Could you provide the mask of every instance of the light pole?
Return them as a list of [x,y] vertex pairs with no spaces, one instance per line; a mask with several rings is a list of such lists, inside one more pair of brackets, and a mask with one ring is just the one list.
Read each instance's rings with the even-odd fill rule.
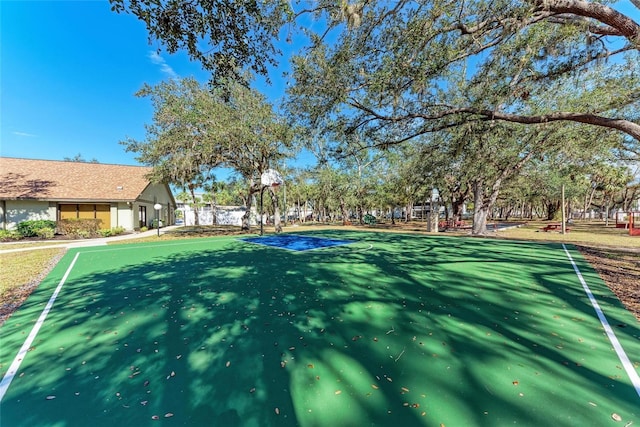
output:
[[159,203],[154,204],[154,206],[156,213],[156,219],[157,235],[159,238],[160,234],[160,222],[159,218],[160,210],[162,209],[162,205]]

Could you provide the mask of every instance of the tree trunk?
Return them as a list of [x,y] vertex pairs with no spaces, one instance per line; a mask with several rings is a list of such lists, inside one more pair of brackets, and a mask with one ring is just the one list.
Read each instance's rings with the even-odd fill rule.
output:
[[454,222],[460,221],[462,218],[463,209],[464,203],[464,199],[454,197],[451,201],[452,203],[452,213]]
[[253,185],[249,186],[249,194],[245,202],[246,211],[242,218],[242,230],[246,231],[250,231],[250,221],[251,209],[253,201],[253,195],[260,191],[260,188]]
[[341,197],[339,200],[341,213],[342,215],[342,219],[343,225],[348,225],[349,223],[349,218],[345,203],[344,198]]
[[242,218],[242,225],[241,229],[244,231],[249,231],[250,229],[250,217],[251,213],[252,201],[251,197],[249,197],[246,202],[245,205],[246,209],[245,213]]
[[490,206],[484,203],[484,193],[483,182],[479,181],[474,184],[474,209],[473,218],[472,235],[483,235],[487,233],[486,224]]
[[546,219],[550,221],[553,220],[560,209],[560,202],[558,201],[550,201],[546,203],[547,210]]
[[592,202],[593,204],[593,199],[595,195],[596,191],[596,188],[594,187],[593,186],[589,195],[588,202],[586,203],[585,210],[591,207]]
[[194,211],[194,224],[195,226],[199,226],[199,219],[198,204],[198,200],[195,194],[195,190],[193,185],[189,185],[189,190],[191,195]]
[[305,201],[303,207],[303,216],[301,220],[301,222],[306,222],[307,212],[307,201]]
[[508,221],[508,219],[511,215],[512,211],[513,211],[514,207],[510,205],[510,206],[505,209],[503,218],[504,218],[505,221]]
[[410,220],[411,222],[411,213],[413,209],[413,203],[411,202],[409,202],[406,207],[405,223],[406,222],[407,224]]
[[275,232],[278,233],[282,232],[282,228],[280,216],[279,206],[277,194],[275,190],[271,187],[270,186],[269,191],[269,192],[274,209],[274,220]]

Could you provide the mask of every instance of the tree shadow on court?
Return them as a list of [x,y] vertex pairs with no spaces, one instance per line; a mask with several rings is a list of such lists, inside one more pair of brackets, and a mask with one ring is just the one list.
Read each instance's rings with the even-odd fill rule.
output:
[[[591,425],[610,421],[612,411],[637,416],[637,396],[627,382],[614,376],[609,345],[592,328],[599,328],[578,288],[566,285],[567,264],[555,247],[535,244],[372,233],[323,232],[316,235],[352,239],[358,243],[336,248],[296,253],[234,241],[188,246],[146,246],[143,254],[130,247],[111,252],[82,253],[78,262],[92,265],[71,276],[3,403],[3,425],[155,425],[156,421],[191,426],[228,426],[499,425],[516,423],[527,425]],[[40,310],[44,300],[32,297],[23,310]]]

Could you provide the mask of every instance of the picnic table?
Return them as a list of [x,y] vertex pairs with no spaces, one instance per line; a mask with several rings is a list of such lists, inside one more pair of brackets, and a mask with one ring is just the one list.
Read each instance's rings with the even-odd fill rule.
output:
[[458,228],[466,228],[466,224],[464,220],[440,220],[438,224],[439,229]]
[[[546,232],[551,231],[561,231],[562,229],[562,224],[560,223],[551,223],[542,228],[542,230]],[[569,227],[565,227],[565,231],[569,233],[570,229]]]

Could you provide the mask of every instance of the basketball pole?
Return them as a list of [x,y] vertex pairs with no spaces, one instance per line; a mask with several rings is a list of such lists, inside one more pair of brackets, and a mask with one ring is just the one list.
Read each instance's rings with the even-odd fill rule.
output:
[[260,236],[263,236],[263,220],[264,216],[263,205],[263,196],[264,190],[266,187],[267,186],[263,185],[261,187],[260,207]]

